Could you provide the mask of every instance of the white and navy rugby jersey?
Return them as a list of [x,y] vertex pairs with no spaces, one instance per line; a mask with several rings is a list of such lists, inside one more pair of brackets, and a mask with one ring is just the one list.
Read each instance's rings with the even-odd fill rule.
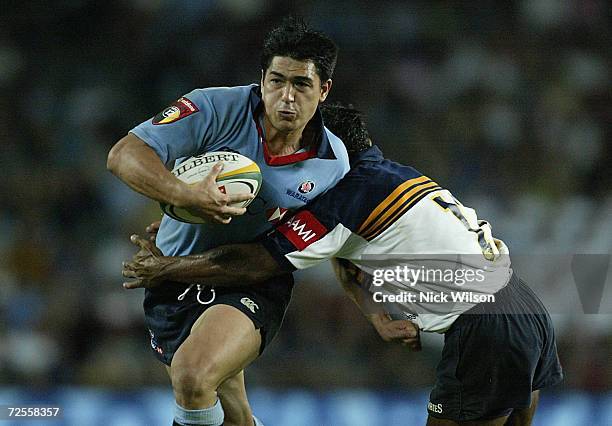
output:
[[319,110],[309,124],[317,127],[318,140],[310,151],[303,150],[291,155],[274,157],[268,154],[262,127],[259,121],[263,106],[258,85],[236,87],[197,89],[182,97],[153,118],[130,130],[153,149],[169,169],[191,156],[214,151],[226,151],[237,152],[255,161],[262,171],[262,188],[243,216],[235,216],[230,224],[188,224],[177,221],[165,215],[162,220],[156,242],[164,254],[171,256],[197,253],[223,244],[247,242],[276,224],[288,211],[300,208],[338,182],[349,169],[348,156],[342,142],[323,126]]
[[[491,237],[491,228],[487,222],[478,220],[475,211],[459,203],[450,192],[413,168],[384,159],[379,149],[375,146],[357,155],[352,168],[336,186],[277,227],[262,240],[263,244],[278,261],[288,269],[305,269],[332,257],[348,259],[373,277],[376,269],[392,269],[401,265],[415,271],[426,267],[429,271],[437,269],[454,272],[460,269],[472,271],[472,282],[464,282],[432,273],[422,274],[416,281],[390,279],[377,286],[370,283],[368,290],[372,292],[381,291],[386,294],[441,292],[472,292],[479,295],[490,295],[504,287],[509,280],[511,273],[508,250],[504,243]],[[402,302],[396,305],[425,331],[444,332],[460,314],[477,303],[469,301],[453,304],[438,304],[417,298],[416,303]],[[474,274],[478,269],[484,278],[478,280]]]

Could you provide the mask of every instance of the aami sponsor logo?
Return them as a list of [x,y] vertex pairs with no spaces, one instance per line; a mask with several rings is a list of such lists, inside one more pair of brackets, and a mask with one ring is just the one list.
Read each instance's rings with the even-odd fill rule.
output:
[[298,250],[302,250],[323,237],[327,232],[327,228],[322,224],[318,220],[313,214],[306,210],[300,212],[282,224],[277,228],[279,232],[283,234]]

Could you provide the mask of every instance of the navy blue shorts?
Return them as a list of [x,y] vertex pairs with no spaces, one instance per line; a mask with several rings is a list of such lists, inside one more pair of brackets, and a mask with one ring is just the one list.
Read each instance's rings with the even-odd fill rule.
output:
[[[211,299],[213,294],[210,287],[201,286],[199,291],[195,284],[187,292],[188,285],[175,282],[167,282],[157,287],[146,290],[144,303],[145,323],[150,335],[150,343],[156,357],[166,365],[170,365],[174,354],[189,335],[193,325],[203,312],[211,306],[222,304],[235,307],[249,317],[262,336],[261,353],[273,339],[281,326],[286,310],[290,301],[294,282],[291,274],[285,274],[255,286],[245,287],[215,287],[213,302],[203,304]],[[182,300],[178,298],[184,293]]]
[[557,384],[563,380],[563,374],[557,353],[554,331],[550,317],[542,303],[525,283],[513,274],[508,285],[495,294],[495,302],[476,305],[457,319],[445,334],[445,342],[441,358],[436,371],[436,383],[430,395],[428,411],[432,417],[461,421],[492,419],[508,415],[514,410],[530,407],[532,391]]

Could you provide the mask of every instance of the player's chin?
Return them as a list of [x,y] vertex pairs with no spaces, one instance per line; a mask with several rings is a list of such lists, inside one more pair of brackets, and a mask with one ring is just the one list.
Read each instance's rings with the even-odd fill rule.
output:
[[277,123],[279,123],[275,127],[279,130],[283,132],[291,132],[296,130],[300,127],[298,122],[297,120],[293,120],[279,119]]

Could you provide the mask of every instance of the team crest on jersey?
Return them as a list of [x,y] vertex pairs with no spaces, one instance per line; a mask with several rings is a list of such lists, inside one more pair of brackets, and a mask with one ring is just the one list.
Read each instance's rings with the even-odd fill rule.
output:
[[282,220],[284,216],[288,210],[287,208],[277,207],[276,208],[266,209],[266,215],[268,222],[275,223],[277,223]]
[[305,194],[310,192],[314,189],[315,185],[314,181],[308,180],[303,182],[299,185],[298,190],[300,193]]
[[188,99],[183,96],[154,117],[152,121],[153,125],[169,124],[177,121],[199,111],[196,105]]

